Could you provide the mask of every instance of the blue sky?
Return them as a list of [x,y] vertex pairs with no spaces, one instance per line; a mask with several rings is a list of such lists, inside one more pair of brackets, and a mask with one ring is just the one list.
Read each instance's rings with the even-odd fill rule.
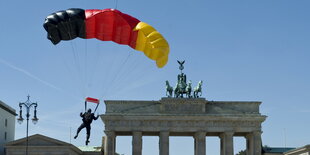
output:
[[[142,53],[125,46],[118,45],[112,42],[103,42],[93,39],[89,40],[77,39],[71,42],[65,41],[55,46],[46,38],[46,32],[42,26],[45,17],[51,13],[70,8],[96,9],[115,8],[115,0],[87,1],[83,0],[51,1],[34,0],[30,1],[2,0],[0,4],[0,100],[18,110],[18,103],[26,101],[28,93],[31,100],[39,104],[38,110],[39,124],[30,126],[30,134],[39,133],[65,141],[70,142],[70,128],[73,136],[76,129],[81,123],[79,114],[83,109],[83,99],[86,95],[103,99],[158,100],[165,95],[165,79],[174,85],[178,71],[176,60],[186,60],[184,71],[195,86],[199,80],[204,80],[203,95],[207,100],[224,101],[262,101],[261,114],[269,116],[263,124],[262,145],[299,147],[310,143],[309,122],[310,107],[309,103],[310,81],[309,61],[310,55],[310,20],[310,2],[306,0],[265,0],[257,1],[235,0],[212,1],[194,0],[190,1],[178,0],[167,1],[163,0],[152,1],[134,0],[128,1],[118,0],[117,9],[153,26],[168,40],[171,50],[168,64],[162,69],[157,69],[155,63],[147,59]],[[170,154],[193,154],[193,142],[191,138],[178,138],[172,137]],[[103,124],[100,120],[93,123],[91,145],[100,145],[103,128]],[[131,154],[131,142],[129,137],[119,137],[116,151],[126,154]],[[158,139],[154,137],[146,137],[144,150],[148,155],[159,154],[152,147],[158,148]],[[219,141],[215,138],[207,138],[207,154],[218,154]],[[16,139],[25,137],[25,122],[21,125],[16,124]],[[244,139],[236,138],[235,151],[245,148]],[[81,132],[79,139],[71,141],[74,145],[84,145],[85,132]],[[97,111],[101,114],[105,112],[103,103]]]

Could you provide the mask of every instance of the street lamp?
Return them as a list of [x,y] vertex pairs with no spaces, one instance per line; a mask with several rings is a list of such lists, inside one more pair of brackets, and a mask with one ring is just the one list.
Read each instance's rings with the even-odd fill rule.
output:
[[27,98],[28,98],[26,102],[20,103],[19,104],[20,110],[19,114],[19,118],[17,120],[20,125],[23,121],[24,120],[22,116],[22,106],[25,106],[27,114],[26,112],[26,116],[27,123],[26,136],[26,155],[28,155],[28,133],[29,119],[30,115],[29,112],[32,106],[34,106],[34,118],[33,116],[32,121],[35,125],[38,121],[37,114],[36,116],[37,111],[36,109],[38,105],[37,105],[36,101],[34,104],[34,102],[32,103],[29,98],[31,97],[28,94]]

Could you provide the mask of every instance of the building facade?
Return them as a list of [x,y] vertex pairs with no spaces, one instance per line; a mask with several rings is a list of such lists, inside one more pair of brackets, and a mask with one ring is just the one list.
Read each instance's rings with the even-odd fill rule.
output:
[[293,149],[284,153],[284,155],[310,155],[310,145],[307,145],[302,147],[294,149]]
[[267,146],[263,147],[262,154],[263,155],[310,155],[310,145],[305,145],[305,146],[297,148],[285,147],[269,147]]
[[16,113],[15,109],[12,108],[6,104],[4,102],[0,101],[0,155],[4,155],[5,154],[5,150],[3,146],[7,143],[14,140],[15,136],[15,119]]
[[296,149],[295,148],[281,147],[272,147],[264,146],[262,150],[262,155],[284,155],[285,152],[292,150]]
[[[79,148],[71,144],[52,138],[42,135],[38,134],[34,134],[36,135],[29,136],[28,139],[28,154],[31,155],[102,155],[101,147],[83,147]],[[6,151],[6,155],[25,155],[26,153],[26,138],[22,138],[8,143],[5,145]]]

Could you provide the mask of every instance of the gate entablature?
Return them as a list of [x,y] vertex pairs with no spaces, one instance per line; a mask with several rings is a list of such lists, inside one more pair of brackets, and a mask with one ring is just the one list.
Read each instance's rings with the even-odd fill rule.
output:
[[262,102],[235,102],[231,101],[227,102],[223,101],[208,101],[203,98],[190,99],[184,98],[163,98],[158,101],[105,101],[106,107],[106,114],[101,116],[105,124],[106,130],[114,130],[120,132],[125,132],[139,130],[146,132],[158,132],[164,130],[169,130],[175,132],[192,132],[200,130],[211,132],[222,132],[228,130],[233,130],[237,132],[248,132],[256,130],[261,130],[261,123],[265,120],[266,116],[261,115],[259,111],[259,106]]

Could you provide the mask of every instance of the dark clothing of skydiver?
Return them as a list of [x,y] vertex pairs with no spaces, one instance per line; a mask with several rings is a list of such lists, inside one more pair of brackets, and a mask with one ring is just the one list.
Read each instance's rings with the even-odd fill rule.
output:
[[89,142],[90,134],[91,126],[90,126],[93,120],[97,120],[99,116],[98,114],[96,118],[94,115],[94,113],[91,113],[91,109],[87,109],[89,110],[83,114],[81,112],[80,115],[83,119],[82,120],[83,122],[77,130],[77,132],[74,138],[75,139],[77,138],[79,133],[82,129],[86,127],[86,132],[87,136],[86,140],[86,144],[87,146]]

